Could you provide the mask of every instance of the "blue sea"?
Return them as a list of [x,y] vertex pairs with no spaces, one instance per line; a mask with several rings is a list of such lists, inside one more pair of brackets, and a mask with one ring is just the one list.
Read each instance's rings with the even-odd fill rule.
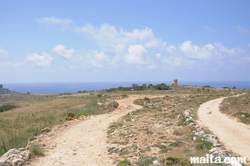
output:
[[[7,83],[3,84],[3,87],[20,93],[25,93],[29,92],[33,94],[51,94],[68,93],[66,92],[72,93],[76,93],[79,91],[92,91],[101,90],[105,89],[116,88],[120,86],[126,87],[130,87],[134,83],[138,83],[136,84],[140,85],[144,83],[148,84],[152,83],[154,85],[162,83],[167,83],[165,84],[169,85],[173,82],[171,81],[150,82],[144,81],[146,82],[86,82],[78,83],[80,82],[70,83]],[[243,81],[239,82],[233,81],[223,81],[218,82],[212,81],[202,81],[198,82],[184,81],[183,82],[179,81],[179,85],[192,85],[203,86],[208,85],[212,87],[218,88],[227,87],[231,88],[235,86],[238,90],[243,88],[249,90],[250,90],[250,81]]]

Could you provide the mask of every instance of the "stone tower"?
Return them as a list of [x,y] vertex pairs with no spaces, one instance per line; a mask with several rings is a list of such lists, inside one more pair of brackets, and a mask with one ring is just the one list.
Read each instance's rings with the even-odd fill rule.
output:
[[174,81],[172,85],[174,86],[178,86],[178,79],[174,79]]
[[0,83],[0,89],[4,88],[3,87],[2,83],[1,85]]

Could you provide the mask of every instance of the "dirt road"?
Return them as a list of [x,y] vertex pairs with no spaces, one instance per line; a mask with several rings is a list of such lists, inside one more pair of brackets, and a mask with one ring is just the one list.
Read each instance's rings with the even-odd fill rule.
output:
[[58,133],[49,141],[47,146],[52,147],[46,152],[46,156],[37,159],[32,161],[29,165],[42,166],[59,166],[63,165],[72,166],[77,166],[82,165],[87,166],[91,166],[112,165],[112,161],[109,157],[107,153],[108,144],[106,143],[107,139],[106,136],[109,125],[113,122],[117,121],[121,117],[130,112],[137,109],[140,109],[141,107],[133,104],[133,101],[141,96],[129,96],[129,98],[118,100],[119,104],[118,109],[111,113],[104,114],[93,116],[90,118],[76,123],[72,125],[66,130]]
[[236,120],[229,117],[219,111],[219,105],[222,101],[225,98],[220,98],[205,103],[201,105],[198,111],[198,116],[201,123],[204,127],[208,127],[219,139],[226,147],[227,149],[232,151],[244,157],[247,157],[249,161],[250,159],[250,126],[237,122]]

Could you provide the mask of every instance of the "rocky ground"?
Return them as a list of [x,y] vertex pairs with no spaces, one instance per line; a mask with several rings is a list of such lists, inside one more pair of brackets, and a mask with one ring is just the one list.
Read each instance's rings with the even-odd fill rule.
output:
[[[202,105],[199,110],[204,115],[199,115],[202,123],[197,123],[196,108],[202,101],[195,98],[205,97],[206,99],[212,95],[181,95],[177,97],[163,94],[164,95],[129,95],[128,98],[117,100],[119,107],[112,112],[103,114],[86,117],[66,122],[53,128],[50,132],[42,134],[34,140],[31,140],[30,144],[39,144],[45,152],[45,157],[40,157],[32,158],[26,165],[81,165],[118,165],[124,163],[135,165],[163,165],[163,159],[169,156],[181,156],[184,158],[188,158],[192,156],[203,156],[206,154],[211,154],[222,157],[234,155],[231,151],[241,154],[241,153],[227,145],[227,142],[232,142],[236,145],[244,145],[245,149],[249,149],[250,147],[247,141],[250,136],[245,136],[242,142],[233,142],[238,138],[233,138],[235,131],[231,130],[234,126],[230,125],[223,127],[229,127],[222,130],[228,131],[228,139],[224,140],[216,131],[223,132],[217,127],[210,132],[206,127],[210,129],[205,120],[207,116],[216,115],[218,119],[223,115],[217,114],[219,102],[212,102],[211,106]],[[245,130],[243,133],[249,132],[249,127],[241,127]],[[215,123],[221,123],[220,120]],[[226,145],[227,151],[223,145]]]

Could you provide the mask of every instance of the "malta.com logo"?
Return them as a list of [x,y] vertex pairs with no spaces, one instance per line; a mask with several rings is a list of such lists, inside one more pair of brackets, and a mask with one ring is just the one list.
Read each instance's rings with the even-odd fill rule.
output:
[[237,166],[241,166],[241,164],[246,164],[246,157],[227,157],[223,158],[219,157],[215,157],[212,155],[206,154],[206,156],[204,157],[190,157],[190,162],[193,164],[232,164],[236,166],[237,164]]

